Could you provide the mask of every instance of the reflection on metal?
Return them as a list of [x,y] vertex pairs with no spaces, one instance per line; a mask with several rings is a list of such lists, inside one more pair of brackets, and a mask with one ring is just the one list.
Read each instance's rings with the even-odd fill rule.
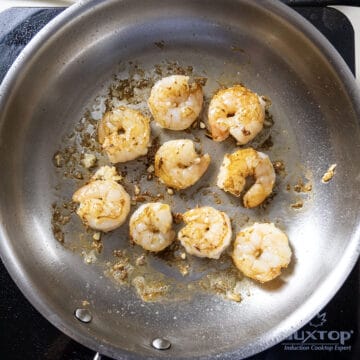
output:
[[92,318],[92,316],[89,310],[85,309],[83,309],[79,308],[75,310],[75,317],[82,322],[87,323],[91,322]]
[[166,350],[170,348],[171,346],[171,344],[169,340],[162,338],[155,338],[152,342],[151,344],[155,349],[160,350]]

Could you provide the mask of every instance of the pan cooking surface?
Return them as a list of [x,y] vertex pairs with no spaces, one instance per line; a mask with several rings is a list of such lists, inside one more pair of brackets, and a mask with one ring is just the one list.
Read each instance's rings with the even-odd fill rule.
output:
[[[151,88],[155,81],[170,74],[186,74],[205,83],[205,106],[198,122],[188,131],[166,131],[152,123],[152,145],[147,156],[117,166],[118,172],[124,176],[122,183],[132,196],[133,212],[142,202],[161,201],[170,204],[173,212],[177,215],[197,206],[213,206],[225,212],[231,217],[235,234],[245,225],[251,224],[255,221],[272,221],[286,229],[286,224],[311,207],[312,175],[300,164],[299,151],[292,151],[291,134],[280,124],[274,125],[273,116],[268,112],[264,130],[250,145],[262,151],[267,150],[278,169],[278,182],[273,196],[257,209],[244,209],[241,200],[225,193],[216,186],[216,179],[224,154],[233,152],[237,148],[234,139],[221,143],[216,143],[209,139],[207,129],[201,129],[200,122],[206,122],[208,104],[212,94],[220,86],[229,86],[242,80],[238,66],[228,64],[225,71],[219,62],[216,67],[227,73],[214,74],[217,78],[205,77],[217,59],[210,58],[210,64],[203,63],[196,67],[181,65],[186,59],[176,62],[168,60],[151,65],[148,55],[145,59],[135,59],[126,64],[120,66],[121,70],[104,93],[98,96],[71,133],[63,137],[61,149],[54,154],[54,165],[59,169],[56,173],[58,180],[55,187],[58,199],[53,206],[53,230],[56,238],[62,242],[66,248],[79,252],[87,263],[95,263],[119,285],[131,284],[136,277],[145,276],[147,287],[151,286],[155,289],[148,295],[140,291],[141,297],[146,300],[175,300],[192,298],[200,289],[211,290],[222,295],[231,294],[238,283],[249,296],[251,286],[233,266],[229,255],[224,255],[220,261],[196,258],[191,256],[181,259],[184,249],[176,242],[168,250],[156,255],[146,254],[141,248],[130,245],[127,223],[117,231],[102,235],[101,241],[93,241],[94,231],[86,231],[73,211],[78,206],[70,201],[73,192],[88,181],[95,169],[86,170],[80,161],[84,153],[96,155],[98,167],[109,164],[107,156],[103,154],[97,142],[97,123],[105,111],[121,105],[130,106],[150,116],[146,103]],[[154,154],[159,145],[166,141],[181,138],[192,139],[200,152],[211,154],[212,165],[203,178],[189,189],[172,193],[154,177],[153,170],[148,170],[154,165]],[[154,51],[154,60],[162,56],[166,45],[162,43],[161,51]],[[129,271],[118,271],[119,267],[127,264],[130,257]],[[270,286],[280,287],[283,280],[279,280]],[[179,229],[184,225],[181,221],[175,228]]]
[[[139,1],[135,4],[111,2],[92,8],[85,6],[80,17],[75,17],[79,9],[67,11],[73,22],[58,19],[48,36],[44,31],[8,76],[3,89],[0,141],[0,154],[3,164],[1,184],[2,243],[1,252],[6,264],[21,287],[48,319],[82,343],[115,357],[139,355],[169,357],[210,356],[214,354],[245,356],[269,346],[287,335],[309,319],[330,297],[342,282],[356,258],[359,196],[357,191],[359,155],[359,131],[350,75],[343,69],[342,80],[338,76],[338,59],[335,65],[292,25],[278,16],[289,11],[274,5],[259,6],[245,2],[206,3],[202,1],[185,2],[181,5]],[[142,191],[163,194],[177,213],[189,206],[210,204],[233,217],[235,233],[244,224],[259,221],[275,221],[289,236],[294,255],[290,266],[279,279],[265,286],[241,279],[243,300],[238,304],[210,292],[188,290],[187,285],[202,278],[202,260],[193,264],[187,277],[162,259],[151,256],[150,266],[173,283],[186,287],[184,298],[175,293],[166,301],[144,303],[131,287],[118,285],[106,272],[106,261],[116,261],[111,250],[127,247],[126,226],[102,238],[104,249],[96,263],[88,265],[84,261],[79,233],[89,237],[78,219],[73,216],[65,231],[65,247],[54,239],[51,221],[52,205],[68,201],[74,191],[90,174],[83,170],[83,180],[63,177],[64,167],[55,168],[53,154],[63,150],[87,131],[78,128],[82,118],[100,116],[96,110],[111,84],[118,84],[138,66],[151,81],[156,78],[156,64],[166,73],[169,63],[191,72],[192,76],[206,77],[205,93],[207,101],[221,85],[240,83],[272,100],[270,111],[274,121],[252,145],[259,147],[271,135],[273,145],[264,150],[272,160],[283,161],[286,170],[277,175],[276,194],[266,206],[246,211],[238,200],[209,185],[213,185],[224,152],[233,152],[235,142],[215,143],[206,138],[202,129],[194,129],[189,133],[160,131],[159,142],[181,137],[202,139],[197,145],[214,158],[206,178],[181,194],[167,195],[165,187],[146,178],[147,158],[118,166],[119,170],[127,173],[125,187],[133,194],[132,181],[137,180]],[[73,311],[84,303],[94,315],[91,324],[80,324],[73,316]],[[159,352],[150,347],[151,338],[164,335],[173,345],[166,352]],[[321,183],[322,175],[332,163],[338,164],[332,181],[325,185]],[[312,193],[299,193],[293,190],[299,179],[312,184]],[[302,209],[294,209],[289,206],[302,199]],[[144,101],[137,104],[131,99],[132,106],[144,109]],[[139,97],[143,100],[149,88],[145,86]],[[108,161],[104,157],[99,157],[99,165]],[[214,268],[212,261],[205,269]],[[24,62],[31,52],[31,61]],[[68,138],[75,129],[74,139]],[[206,190],[217,194],[204,194]]]

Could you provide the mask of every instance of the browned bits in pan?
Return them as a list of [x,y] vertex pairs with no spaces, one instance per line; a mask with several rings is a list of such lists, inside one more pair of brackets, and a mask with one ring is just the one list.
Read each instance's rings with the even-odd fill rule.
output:
[[322,182],[325,183],[329,182],[333,177],[335,174],[335,169],[337,165],[336,164],[332,164],[325,173],[322,178]]
[[302,208],[304,204],[303,205],[303,201],[304,200],[301,199],[297,200],[294,204],[293,202],[290,206],[292,207],[290,208],[296,209],[300,209]]
[[283,161],[281,160],[277,160],[279,161],[274,161],[273,164],[274,169],[277,174],[281,174],[280,173],[285,171],[285,165]]

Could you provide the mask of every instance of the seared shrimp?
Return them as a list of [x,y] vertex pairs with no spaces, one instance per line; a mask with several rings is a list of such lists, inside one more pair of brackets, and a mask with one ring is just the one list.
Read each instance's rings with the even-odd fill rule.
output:
[[178,238],[188,253],[200,257],[206,257],[216,259],[218,259],[225,248],[230,244],[232,233],[229,217],[223,212],[221,212],[211,207],[203,207],[190,210],[184,213],[182,217],[186,225],[178,234]]
[[268,156],[251,148],[238,150],[232,154],[226,154],[220,169],[217,180],[217,186],[226,191],[238,197],[240,196],[246,183],[246,177],[251,176],[255,177],[255,182],[245,194],[243,198],[244,207],[250,208],[255,207],[262,203],[271,193],[275,182],[275,172],[272,164]]
[[80,203],[77,213],[85,224],[96,230],[107,232],[112,230],[123,224],[130,210],[130,197],[123,187],[114,180],[119,178],[116,174],[115,168],[111,168],[107,166],[98,170],[89,183],[76,191],[73,195],[73,201]]
[[289,245],[287,236],[272,223],[255,223],[255,224],[242,230],[237,236],[234,244],[234,248],[232,256],[234,262],[237,268],[249,277],[263,283],[271,280],[280,275],[282,268],[286,268],[290,262],[292,253]]
[[169,205],[157,202],[158,203],[148,203],[141,206],[134,212],[130,219],[130,237],[135,243],[141,246],[146,250],[157,252],[163,250],[172,243],[175,237],[175,233],[172,227],[172,217]]
[[240,85],[236,85],[229,88],[220,90],[216,93],[210,102],[208,116],[210,128],[213,140],[218,141],[223,141],[231,134],[237,141],[239,145],[245,144],[252,140],[262,130],[265,117],[265,101],[260,97],[248,89]]
[[159,80],[153,87],[148,101],[148,105],[155,121],[163,128],[174,130],[183,130],[189,127],[197,118],[202,108],[203,102],[203,94],[201,85],[195,83],[189,84],[189,77],[181,75],[173,75]]
[[147,153],[150,140],[150,120],[138,111],[121,106],[111,111],[106,112],[99,124],[98,131],[98,137],[99,141],[112,163],[124,162],[132,160]]
[[160,181],[170,187],[176,189],[184,189],[192,185],[199,180],[208,168],[210,161],[210,156],[207,154],[201,156],[196,153],[194,144],[191,140],[183,139],[166,142],[159,148],[155,156],[155,175],[159,177]]

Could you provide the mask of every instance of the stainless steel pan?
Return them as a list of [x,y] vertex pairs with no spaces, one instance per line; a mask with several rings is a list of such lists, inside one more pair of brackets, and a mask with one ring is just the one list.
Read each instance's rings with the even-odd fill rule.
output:
[[[352,75],[339,55],[317,30],[290,9],[274,1],[224,1],[186,0],[179,2],[158,0],[146,1],[97,1],[93,0],[71,7],[45,27],[29,44],[9,71],[0,89],[0,151],[1,167],[0,190],[1,235],[0,250],[2,259],[16,283],[36,308],[52,323],[71,337],[95,350],[118,359],[184,358],[242,358],[274,345],[303,325],[328,302],[347,277],[359,254],[360,163],[359,94]],[[217,81],[226,84],[241,82],[272,100],[274,146],[269,152],[272,158],[281,158],[285,163],[289,181],[306,170],[311,174],[313,187],[311,198],[300,211],[289,210],[290,195],[278,188],[278,193],[265,211],[251,212],[252,219],[278,221],[288,234],[294,251],[293,265],[272,285],[262,286],[249,282],[250,295],[237,304],[210,294],[200,294],[188,300],[142,303],[131,288],[116,288],[98,265],[87,266],[81,257],[55,241],[51,229],[51,205],[60,195],[54,190],[60,179],[52,163],[52,156],[89,106],[123,64],[133,61],[149,67],[162,60],[176,60],[179,64],[190,65],[208,77],[207,96],[218,87]],[[90,302],[86,307],[92,315],[91,323],[80,323],[74,316],[75,309],[84,307],[83,300]],[[320,181],[329,164],[337,163],[335,178],[325,186]],[[171,342],[170,349],[160,352],[151,346],[152,338],[165,338]],[[106,240],[105,248],[113,249],[119,241],[127,242],[116,232]],[[61,195],[69,198],[75,185],[71,183]],[[228,205],[223,201],[219,206],[226,210]],[[214,166],[220,164],[216,153]],[[215,153],[217,144],[208,148]],[[215,176],[215,168],[208,174]]]

